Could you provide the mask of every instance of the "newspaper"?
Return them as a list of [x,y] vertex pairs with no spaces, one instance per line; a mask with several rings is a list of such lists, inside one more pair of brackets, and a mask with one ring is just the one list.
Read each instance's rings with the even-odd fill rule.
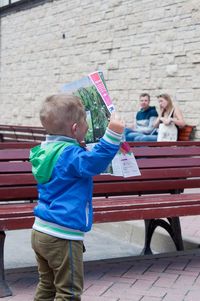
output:
[[[88,131],[85,138],[85,142],[88,150],[91,150],[94,146],[104,134],[108,124],[108,119],[111,113],[115,111],[114,106],[108,92],[103,74],[101,71],[96,71],[78,80],[64,84],[62,88],[61,87],[61,92],[70,93],[80,97],[85,108],[86,112],[88,127]],[[119,151],[113,160],[104,173],[113,175],[127,177],[136,176],[140,175],[140,172],[137,163],[133,154],[130,150],[127,142],[123,142]]]
[[96,71],[84,77],[79,80],[69,83],[65,84],[61,89],[62,92],[71,93],[81,98],[86,110],[87,120],[89,128],[85,138],[85,143],[91,143],[98,142],[100,138],[104,135],[106,128],[108,124],[108,119],[110,115],[114,110],[114,105],[113,105],[107,90],[103,74],[101,71]]

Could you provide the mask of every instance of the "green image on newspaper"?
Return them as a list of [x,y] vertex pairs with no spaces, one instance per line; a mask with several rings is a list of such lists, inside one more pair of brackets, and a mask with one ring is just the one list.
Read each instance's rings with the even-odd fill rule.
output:
[[[82,102],[85,107],[86,112],[87,116],[87,120],[89,128],[85,138],[85,143],[91,143],[98,142],[100,138],[104,135],[108,122],[108,118],[110,114],[102,98],[97,89],[88,76],[86,76],[79,80],[64,85],[61,92],[71,93],[81,98]],[[98,72],[101,78],[105,86],[105,83],[102,72]]]

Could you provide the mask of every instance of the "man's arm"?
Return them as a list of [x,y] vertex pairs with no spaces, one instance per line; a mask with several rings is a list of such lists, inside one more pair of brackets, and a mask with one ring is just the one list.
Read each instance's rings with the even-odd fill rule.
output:
[[142,133],[146,134],[150,134],[153,130],[155,128],[154,126],[155,120],[156,122],[157,117],[153,116],[151,117],[150,117],[148,126],[145,127],[140,125],[137,125],[136,131]]

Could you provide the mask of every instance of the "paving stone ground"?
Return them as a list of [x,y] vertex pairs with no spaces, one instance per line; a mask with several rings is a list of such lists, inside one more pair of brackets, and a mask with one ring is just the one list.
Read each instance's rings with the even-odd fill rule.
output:
[[[87,261],[84,263],[85,267],[85,283],[82,301],[176,301],[198,301],[200,294],[200,248],[196,249],[150,256],[133,256],[108,259],[101,259],[93,261]],[[36,267],[31,267],[8,269],[6,273],[6,278],[13,292],[13,296],[8,297],[1,299],[4,301],[32,301],[34,297],[34,293],[38,278]],[[200,242],[200,215],[193,217],[187,217],[181,218],[183,236],[192,241]]]
[[[82,301],[173,301],[198,301],[200,293],[200,249],[169,253],[164,255],[142,256],[110,259],[85,262],[85,286]],[[34,293],[38,278],[36,268],[11,269],[7,271],[6,277],[13,292],[13,296],[3,298],[4,301],[29,301],[33,300]]]

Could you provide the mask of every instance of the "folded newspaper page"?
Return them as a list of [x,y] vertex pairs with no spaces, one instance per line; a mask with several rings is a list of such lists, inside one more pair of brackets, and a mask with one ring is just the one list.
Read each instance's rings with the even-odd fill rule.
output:
[[[88,126],[89,128],[85,138],[85,142],[88,150],[91,150],[95,143],[97,143],[104,134],[108,124],[108,119],[110,115],[115,109],[111,99],[108,92],[103,74],[101,71],[96,71],[84,77],[79,80],[64,84],[62,88],[61,87],[61,92],[73,94],[77,96],[81,99],[86,111]],[[133,154],[130,150],[127,143],[123,142],[120,150],[115,157],[105,172],[105,174],[111,174],[111,175],[127,177],[136,176],[140,175],[140,172],[137,163]]]
[[81,98],[82,101],[85,107],[87,116],[87,120],[89,128],[85,138],[85,143],[91,143],[98,142],[100,138],[104,135],[106,128],[108,124],[108,119],[112,111],[114,111],[114,106],[108,94],[104,78],[103,73],[99,71],[90,74],[84,77],[79,80],[69,83],[65,84],[61,89],[62,92],[71,93]]
[[[139,169],[135,158],[133,154],[129,149],[129,151],[125,150],[123,144],[126,144],[126,142],[123,142],[119,152],[116,155],[112,161],[108,166],[107,169],[101,174],[109,174],[114,176],[131,177],[136,176],[140,176],[141,174]],[[87,144],[87,149],[90,150],[93,148],[96,143],[92,143],[94,144]]]

